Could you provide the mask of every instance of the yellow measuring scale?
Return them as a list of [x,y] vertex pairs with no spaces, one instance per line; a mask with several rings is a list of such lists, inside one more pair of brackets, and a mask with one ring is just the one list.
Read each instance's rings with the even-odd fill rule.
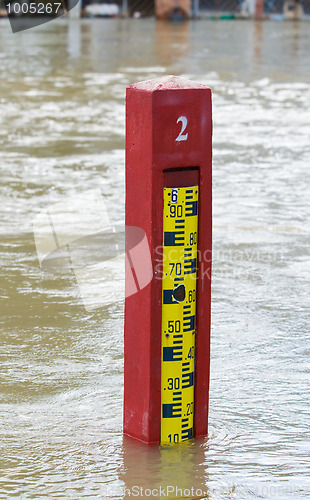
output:
[[174,188],[164,188],[163,231],[163,268],[162,291],[162,327],[161,350],[161,444],[178,443],[193,438],[194,406],[194,376],[195,354],[196,308],[197,254],[198,228],[198,186]]

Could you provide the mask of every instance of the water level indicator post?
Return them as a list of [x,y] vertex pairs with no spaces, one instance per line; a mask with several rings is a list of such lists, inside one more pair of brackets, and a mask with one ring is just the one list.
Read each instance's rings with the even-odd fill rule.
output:
[[[173,76],[169,76],[131,85],[127,88],[126,111],[126,227],[142,231],[150,251],[140,253],[130,242],[132,231],[126,231],[124,372],[124,434],[145,442],[164,445],[177,444],[192,438],[207,435],[208,428],[210,345],[212,219],[212,123],[211,90],[204,85]],[[152,271],[151,280],[142,279],[149,274],[150,264]]]

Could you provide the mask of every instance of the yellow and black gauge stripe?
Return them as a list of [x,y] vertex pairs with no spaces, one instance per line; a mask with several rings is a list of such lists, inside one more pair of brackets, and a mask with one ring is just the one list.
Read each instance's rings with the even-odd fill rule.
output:
[[164,188],[163,231],[163,265],[162,300],[161,379],[161,444],[179,443],[193,437],[194,405],[194,375],[195,353],[196,305],[198,220],[198,185],[179,188]]

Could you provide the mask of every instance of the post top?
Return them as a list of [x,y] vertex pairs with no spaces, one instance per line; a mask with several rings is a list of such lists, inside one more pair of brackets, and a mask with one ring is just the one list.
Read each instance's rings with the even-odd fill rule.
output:
[[184,78],[172,75],[168,75],[166,76],[160,77],[149,80],[138,82],[129,86],[128,88],[133,89],[149,91],[166,90],[189,89],[210,89],[207,86],[200,83],[185,79]]

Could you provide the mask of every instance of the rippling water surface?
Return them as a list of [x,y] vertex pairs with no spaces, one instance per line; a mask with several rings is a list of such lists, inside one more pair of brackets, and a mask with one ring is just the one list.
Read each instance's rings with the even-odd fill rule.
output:
[[[170,497],[221,499],[284,498],[304,499],[310,496],[309,367],[310,127],[310,32],[308,23],[199,22],[174,25],[146,20],[58,20],[38,28],[12,35],[7,21],[0,21],[1,94],[0,99],[0,181],[1,345],[0,498],[119,499],[136,496],[156,498],[156,490],[179,487]],[[214,118],[214,255],[212,309],[212,348],[209,438],[174,448],[150,448],[122,437],[123,303],[120,299],[90,311],[85,309],[76,278],[70,266],[52,270],[40,269],[33,234],[33,221],[47,208],[100,188],[113,226],[124,224],[124,97],[127,84],[167,74],[177,74],[209,85],[213,92]]]

